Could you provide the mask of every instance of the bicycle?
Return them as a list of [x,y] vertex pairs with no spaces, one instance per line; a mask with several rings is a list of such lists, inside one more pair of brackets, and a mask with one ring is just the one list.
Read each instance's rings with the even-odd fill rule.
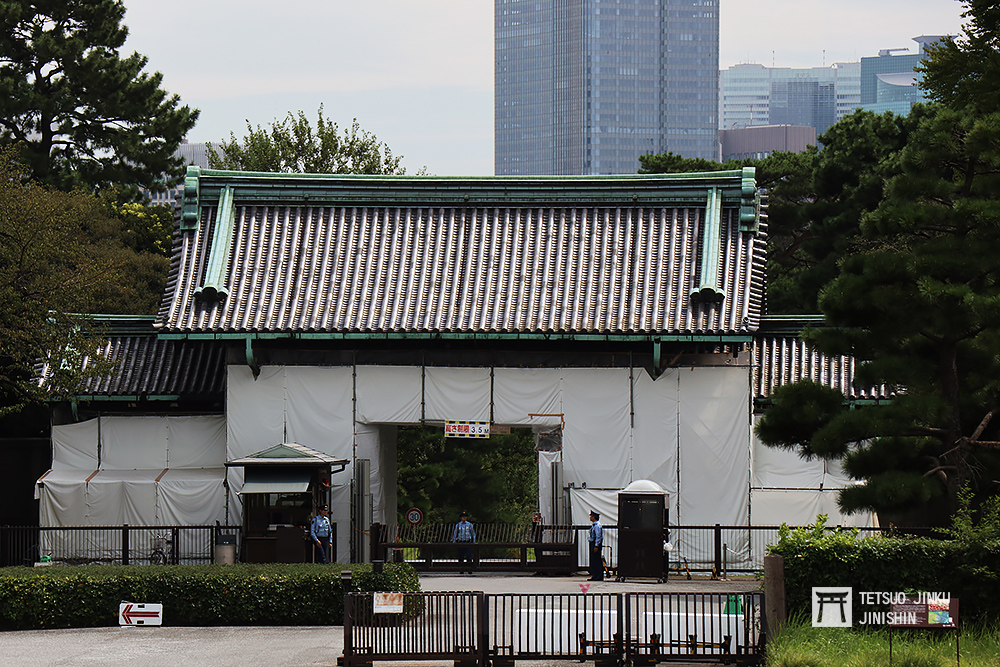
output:
[[172,541],[168,534],[154,534],[152,542],[152,549],[150,553],[150,564],[159,565],[169,565]]

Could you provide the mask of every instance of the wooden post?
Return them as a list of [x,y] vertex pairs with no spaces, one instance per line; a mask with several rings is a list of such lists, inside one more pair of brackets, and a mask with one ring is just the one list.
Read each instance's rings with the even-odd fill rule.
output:
[[766,555],[764,559],[764,579],[766,615],[767,626],[769,631],[775,633],[779,632],[785,624],[787,617],[784,572],[784,558],[779,555]]

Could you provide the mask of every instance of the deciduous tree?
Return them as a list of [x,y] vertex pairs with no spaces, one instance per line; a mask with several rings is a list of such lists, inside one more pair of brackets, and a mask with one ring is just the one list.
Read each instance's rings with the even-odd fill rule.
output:
[[405,174],[405,168],[400,166],[401,156],[394,156],[390,148],[370,133],[361,129],[356,118],[350,128],[340,129],[337,123],[326,119],[320,105],[315,128],[303,112],[289,113],[283,120],[275,120],[267,129],[258,125],[255,129],[247,121],[247,135],[240,140],[233,134],[218,146],[208,145],[209,164],[212,168],[245,171],[288,173],[387,174]]

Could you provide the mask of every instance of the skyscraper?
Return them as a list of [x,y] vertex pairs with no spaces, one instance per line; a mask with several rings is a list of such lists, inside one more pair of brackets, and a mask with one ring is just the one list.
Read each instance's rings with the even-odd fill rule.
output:
[[769,125],[789,125],[813,127],[820,135],[832,124],[853,111],[861,101],[861,64],[855,63],[837,63],[829,67],[797,68],[769,68],[759,64],[738,64],[720,72],[720,129],[726,130]]
[[639,155],[671,151],[689,157],[717,158],[719,17],[718,0],[495,0],[495,173],[501,175],[636,173]]

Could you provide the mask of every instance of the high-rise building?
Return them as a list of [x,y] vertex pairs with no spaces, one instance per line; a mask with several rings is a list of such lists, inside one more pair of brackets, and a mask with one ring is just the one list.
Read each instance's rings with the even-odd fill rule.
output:
[[920,36],[913,39],[918,44],[916,53],[899,53],[910,49],[882,49],[877,56],[865,57],[861,58],[860,107],[878,113],[889,111],[902,115],[908,114],[913,104],[926,100],[924,93],[919,87],[919,75],[914,68],[918,66],[925,56],[927,47],[944,38],[940,36]]
[[855,63],[837,63],[829,67],[799,68],[769,68],[759,64],[743,64],[732,66],[720,73],[720,129],[727,130],[770,125],[812,126],[819,135],[832,124],[855,109],[861,101],[861,64]]
[[639,155],[671,151],[687,157],[718,158],[718,98],[719,0],[495,0],[495,172],[500,175],[636,173]]

